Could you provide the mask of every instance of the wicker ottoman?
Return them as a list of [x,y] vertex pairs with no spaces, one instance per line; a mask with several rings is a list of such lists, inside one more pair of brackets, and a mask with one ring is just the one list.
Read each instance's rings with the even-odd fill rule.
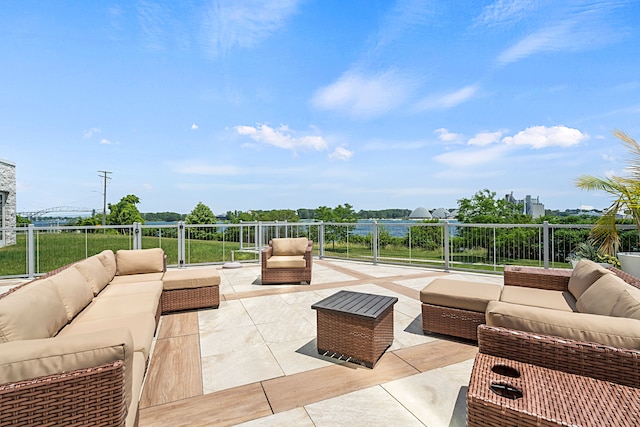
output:
[[162,313],[184,310],[203,308],[218,308],[219,304],[219,291],[220,277],[217,271],[213,268],[199,268],[195,269],[185,269],[167,270],[164,274],[162,279],[163,283],[163,291],[161,297],[161,301]]
[[422,326],[425,333],[433,332],[477,341],[477,325],[485,323],[485,312],[488,302],[495,300],[499,300],[502,289],[500,285],[489,283],[483,283],[444,279],[435,279],[420,292],[420,299],[422,303]]
[[363,364],[372,369],[379,359],[393,342],[394,337],[393,328],[393,307],[399,298],[371,294],[346,291],[339,292],[311,306],[317,313],[317,343],[318,353],[340,358],[344,357],[354,362]]

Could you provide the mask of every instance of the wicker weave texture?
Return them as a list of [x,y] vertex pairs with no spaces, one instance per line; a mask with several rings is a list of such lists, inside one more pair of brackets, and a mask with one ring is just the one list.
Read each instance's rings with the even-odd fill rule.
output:
[[521,286],[542,289],[562,291],[567,291],[569,279],[573,270],[567,269],[548,269],[535,267],[504,266],[504,285]]
[[[467,394],[467,425],[480,427],[493,426],[549,426],[564,425],[590,427],[611,426],[636,426],[640,424],[640,390],[593,378],[576,375],[479,353],[476,357]],[[521,390],[523,396],[513,399],[497,395],[490,388],[492,384],[509,385]],[[514,369],[521,375],[516,378],[492,371],[493,366],[506,366]]]
[[376,319],[336,312],[329,310],[317,309],[317,347],[319,353],[339,357],[350,358],[355,362],[359,362],[372,369],[378,360],[392,343],[394,338],[393,327],[393,306],[390,306]]
[[478,329],[479,352],[502,357],[574,374],[587,376],[602,380],[610,381],[631,387],[640,388],[640,351],[613,347],[600,344],[519,331],[493,326],[481,325]]
[[219,286],[209,286],[205,287],[186,289],[164,290],[162,293],[160,303],[163,314],[176,311],[203,308],[218,308],[220,300],[219,293]]
[[64,426],[124,426],[126,417],[124,390],[124,364],[121,360],[110,364],[11,384],[0,385],[0,426],[37,425]]
[[425,333],[431,332],[464,338],[464,339],[477,340],[477,326],[485,322],[485,313],[471,311],[422,303],[422,328]]

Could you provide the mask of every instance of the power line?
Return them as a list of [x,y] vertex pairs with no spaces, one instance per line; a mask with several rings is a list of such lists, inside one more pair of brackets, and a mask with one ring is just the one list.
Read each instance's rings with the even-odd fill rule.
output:
[[103,201],[103,208],[102,225],[105,226],[106,224],[106,213],[107,201],[106,203],[107,195],[107,189],[106,191],[107,183],[107,179],[112,179],[107,176],[113,172],[102,170],[104,171],[97,171],[101,173],[100,177],[103,178],[104,182]]

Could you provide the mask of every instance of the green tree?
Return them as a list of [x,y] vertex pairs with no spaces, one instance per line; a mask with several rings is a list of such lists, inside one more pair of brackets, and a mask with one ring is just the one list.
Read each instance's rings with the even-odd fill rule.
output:
[[[216,224],[217,220],[215,215],[211,209],[202,202],[199,202],[187,216],[185,220],[187,224],[199,225]],[[190,237],[197,239],[211,239],[215,235],[216,229],[215,227],[192,227],[188,229]]]
[[127,195],[121,199],[117,204],[107,204],[110,211],[106,219],[107,224],[112,225],[128,225],[136,222],[144,224],[144,220],[136,205],[140,203],[140,199],[134,195]]
[[[339,205],[333,209],[325,206],[318,207],[315,212],[315,219],[330,223],[355,223],[359,220],[356,212],[355,212],[350,204],[346,203],[343,205]],[[345,241],[347,236],[356,226],[345,226],[329,225],[325,227],[325,238],[332,241],[333,248],[335,251],[335,241]]]
[[496,193],[486,189],[474,193],[473,197],[469,199],[465,198],[458,200],[458,213],[456,219],[465,223],[531,223],[531,218],[522,213],[521,206],[505,199],[496,199]]

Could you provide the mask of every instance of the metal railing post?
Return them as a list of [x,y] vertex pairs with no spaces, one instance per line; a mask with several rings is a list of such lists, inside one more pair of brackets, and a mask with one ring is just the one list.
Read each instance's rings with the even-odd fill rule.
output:
[[29,224],[27,231],[27,253],[28,273],[28,277],[32,279],[35,278],[35,251],[34,224]]
[[543,224],[543,258],[544,268],[547,269],[549,268],[549,232],[549,225],[548,221],[544,221]]
[[177,226],[178,242],[178,267],[180,268],[185,267],[185,224],[183,221],[179,221]]
[[376,265],[378,264],[378,249],[379,245],[378,230],[378,224],[377,220],[374,220],[373,225],[373,234],[372,238],[373,254],[373,264]]
[[256,241],[259,248],[258,255],[258,261],[259,265],[262,265],[262,258],[263,238],[263,226],[262,221],[258,221],[258,232],[256,237]]
[[318,231],[318,235],[319,253],[319,257],[321,260],[324,256],[324,231],[325,233],[324,226],[324,221],[319,222]]
[[445,221],[443,228],[444,233],[443,240],[444,267],[445,271],[450,271],[450,247],[449,238],[450,236],[449,223]]

